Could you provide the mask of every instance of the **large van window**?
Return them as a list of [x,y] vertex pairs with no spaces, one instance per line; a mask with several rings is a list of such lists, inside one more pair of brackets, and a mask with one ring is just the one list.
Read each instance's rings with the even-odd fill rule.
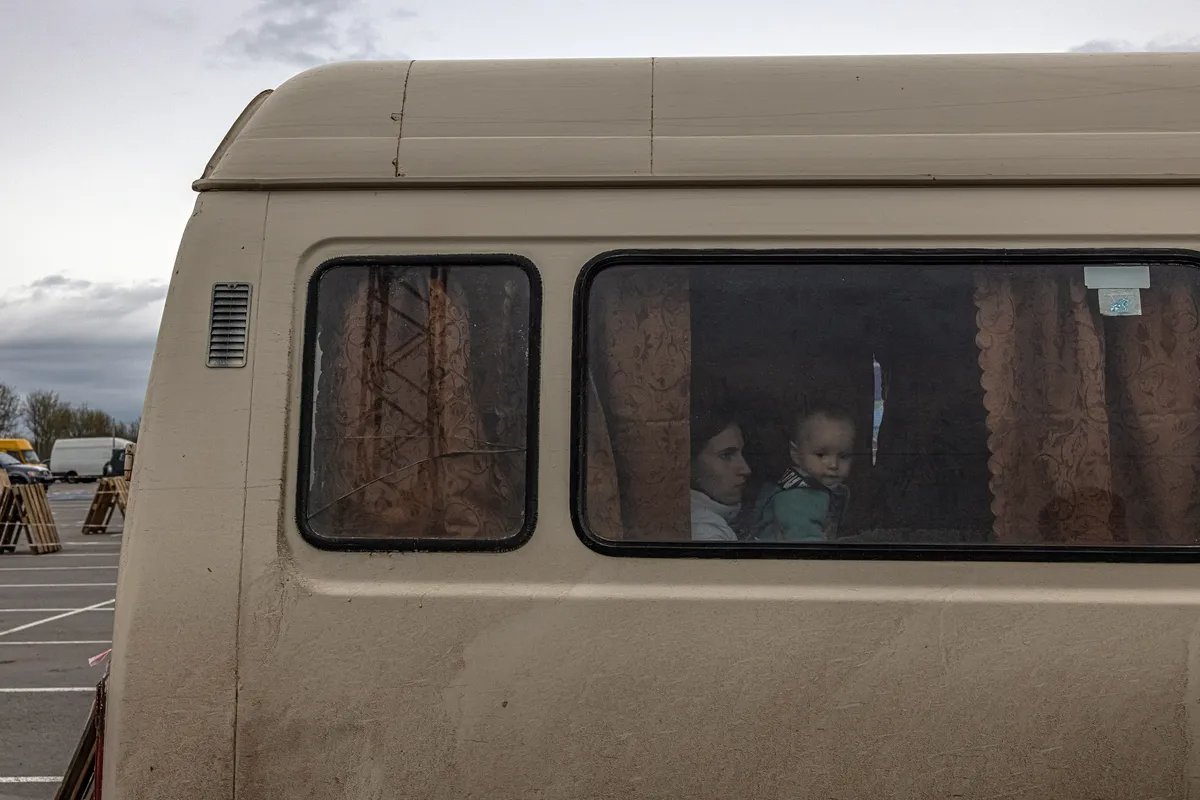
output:
[[340,263],[322,269],[310,287],[306,436],[300,509],[302,528],[319,543],[371,547],[494,547],[519,541],[532,518],[532,381],[534,316],[537,299],[533,268],[513,263],[476,263]]
[[699,551],[880,552],[935,550],[1030,553],[1187,547],[1200,542],[1200,273],[1186,256],[1013,253],[874,253],[623,255],[600,261],[584,276],[578,301],[584,335],[577,377],[580,446],[577,518],[589,542],[605,550],[635,552],[649,544]]

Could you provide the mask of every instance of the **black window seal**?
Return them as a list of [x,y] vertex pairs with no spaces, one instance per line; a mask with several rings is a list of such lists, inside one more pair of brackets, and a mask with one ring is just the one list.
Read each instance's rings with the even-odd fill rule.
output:
[[1068,266],[1099,266],[1119,263],[1200,268],[1200,251],[1170,248],[1015,248],[879,248],[875,249],[626,249],[603,252],[585,263],[576,281],[573,299],[573,321],[570,498],[571,522],[583,545],[605,556],[669,558],[890,560],[1154,563],[1191,563],[1200,561],[1200,545],[1074,546],[1070,545],[934,544],[719,543],[612,541],[595,536],[588,529],[586,507],[586,418],[588,347],[587,300],[594,281],[603,270],[618,266],[729,267],[822,265],[933,266],[1041,265]]
[[[295,521],[302,537],[310,544],[322,550],[372,552],[506,552],[522,547],[531,537],[537,524],[540,384],[543,285],[538,269],[529,258],[513,254],[486,253],[443,255],[385,255],[339,256],[321,263],[309,276],[305,309],[300,422],[298,432],[298,464]],[[317,296],[321,276],[330,270],[350,266],[439,267],[484,268],[503,266],[520,268],[527,276],[529,292],[529,338],[525,516],[523,525],[514,535],[501,539],[333,537],[315,532],[305,518],[311,463],[311,429],[313,422],[314,378],[317,326]]]

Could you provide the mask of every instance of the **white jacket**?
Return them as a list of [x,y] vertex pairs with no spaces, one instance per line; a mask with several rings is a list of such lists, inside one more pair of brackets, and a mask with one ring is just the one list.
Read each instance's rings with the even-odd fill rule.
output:
[[718,502],[699,490],[692,489],[690,493],[691,539],[695,541],[737,541],[737,537],[731,526],[732,521],[736,518],[741,509],[740,505],[726,505]]

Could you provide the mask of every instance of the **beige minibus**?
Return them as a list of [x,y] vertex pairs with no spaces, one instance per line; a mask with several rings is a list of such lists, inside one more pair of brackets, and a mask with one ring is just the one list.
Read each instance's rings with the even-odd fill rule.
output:
[[1200,55],[1050,55],[350,63],[313,68],[250,103],[204,170],[171,281],[146,401],[120,570],[103,758],[103,800],[766,798],[1188,798],[1200,790]]

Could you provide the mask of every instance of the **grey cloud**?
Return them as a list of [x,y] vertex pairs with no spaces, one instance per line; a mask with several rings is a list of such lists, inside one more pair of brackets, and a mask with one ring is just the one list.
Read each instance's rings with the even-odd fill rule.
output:
[[140,416],[155,342],[154,333],[132,340],[113,342],[98,338],[58,341],[33,339],[22,342],[19,346],[0,345],[0,381],[23,393],[35,389],[52,389],[66,401],[104,410],[120,420],[131,420]]
[[355,0],[261,0],[259,7],[260,12],[283,11],[288,11],[320,13],[334,13],[345,10],[357,4]]
[[121,419],[132,419],[140,414],[166,288],[160,282],[125,285],[74,279],[61,275],[52,275],[6,292],[0,307],[0,381],[24,393],[33,389],[56,390],[64,400],[100,408]]
[[156,328],[167,286],[156,282],[127,285],[74,279],[56,274],[39,279],[27,285],[7,291],[0,303],[0,316],[5,324],[0,327],[0,348],[21,343],[32,337],[41,340],[70,341],[82,337],[99,335],[102,340],[136,337]]
[[1200,51],[1200,35],[1182,39],[1170,37],[1156,38],[1144,43],[1137,43],[1119,39],[1102,39],[1090,40],[1078,46],[1070,48],[1070,52],[1118,53],[1123,52],[1195,52]]
[[1084,53],[1092,52],[1097,53],[1128,52],[1137,49],[1132,43],[1124,40],[1091,40],[1081,45],[1070,48],[1069,52]]
[[197,24],[197,15],[193,10],[186,8],[165,8],[149,3],[143,3],[135,7],[135,11],[151,24],[165,31],[176,32],[184,32]]
[[0,300],[0,310],[13,307],[30,302],[41,302],[49,296],[66,292],[85,292],[93,285],[86,280],[72,279],[56,273],[33,281],[29,286],[27,297],[18,299]]
[[111,317],[117,317],[138,311],[163,300],[167,289],[163,284],[152,283],[143,285],[125,286],[110,284],[92,284],[87,288],[86,295],[93,301],[105,304],[105,314]]
[[235,62],[277,62],[303,68],[335,60],[351,60],[401,57],[398,53],[387,52],[380,45],[380,35],[376,25],[376,14],[360,0],[261,0],[250,15],[253,22],[226,37],[220,49],[223,54]]
[[51,287],[64,285],[72,282],[72,280],[62,275],[53,274],[34,281],[30,285],[34,287]]

